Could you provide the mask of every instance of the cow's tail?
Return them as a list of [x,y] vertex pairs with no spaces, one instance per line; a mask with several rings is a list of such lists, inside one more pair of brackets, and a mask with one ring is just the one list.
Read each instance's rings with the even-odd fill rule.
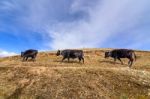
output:
[[133,59],[136,61],[137,56],[136,55],[134,51],[133,50],[132,55]]
[[81,54],[82,60],[84,64],[84,52],[82,50]]
[[82,57],[84,57],[84,53],[82,51]]

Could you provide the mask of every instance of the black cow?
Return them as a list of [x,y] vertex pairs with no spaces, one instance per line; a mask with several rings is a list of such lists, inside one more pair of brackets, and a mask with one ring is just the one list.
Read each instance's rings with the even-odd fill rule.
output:
[[21,57],[23,57],[23,61],[26,60],[27,61],[30,56],[34,62],[35,60],[35,59],[38,53],[38,51],[33,49],[29,49],[29,50],[24,51],[26,52],[21,52]]
[[123,63],[120,58],[128,58],[129,60],[128,64],[129,66],[130,67],[131,67],[134,59],[136,60],[136,56],[134,51],[129,49],[114,49],[114,50],[107,52],[105,52],[105,58],[110,57],[114,58],[114,60],[115,62],[117,58],[123,65]]
[[62,55],[63,56],[62,63],[64,59],[65,60],[67,57],[68,61],[69,63],[69,59],[72,58],[73,59],[78,58],[80,63],[81,59],[82,60],[84,64],[84,58],[83,57],[84,55],[82,50],[74,50],[66,49],[68,50],[64,50],[62,51],[58,50],[56,54],[57,56]]

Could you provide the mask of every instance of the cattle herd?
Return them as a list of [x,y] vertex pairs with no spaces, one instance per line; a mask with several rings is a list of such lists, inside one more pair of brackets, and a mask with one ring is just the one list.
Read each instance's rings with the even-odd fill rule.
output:
[[[125,49],[116,49],[109,51],[105,52],[105,58],[112,57],[114,60],[115,63],[117,59],[121,62],[122,65],[123,63],[121,60],[121,58],[125,58],[129,59],[128,63],[129,67],[131,67],[133,63],[134,60],[136,60],[136,55],[134,51],[133,50]],[[71,57],[73,59],[78,58],[79,62],[81,62],[81,59],[84,64],[84,55],[83,50],[77,50],[67,49],[65,50],[61,50],[63,51],[58,50],[56,54],[57,56],[61,55],[63,56],[62,61],[63,62],[66,58],[68,61],[68,63]],[[22,61],[27,61],[29,57],[30,58],[31,58],[34,62],[38,53],[38,51],[33,49],[28,49],[30,50],[27,50],[23,52],[21,52],[21,57],[23,58]]]

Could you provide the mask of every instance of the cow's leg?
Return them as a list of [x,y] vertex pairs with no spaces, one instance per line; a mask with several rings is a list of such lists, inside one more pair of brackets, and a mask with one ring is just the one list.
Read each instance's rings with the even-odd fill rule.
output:
[[82,57],[78,57],[80,63],[82,59],[83,63],[84,63],[84,58]]
[[131,61],[130,60],[129,58],[128,65],[129,65]]
[[68,63],[70,59],[70,53],[68,53],[67,55]]
[[121,63],[123,66],[123,63],[120,58],[117,58]]
[[28,59],[28,57],[26,57],[26,62]]
[[62,62],[67,58],[65,57],[63,57]]
[[25,59],[25,57],[23,57],[22,61],[26,60]]
[[31,60],[34,61],[34,57],[32,56],[31,55]]
[[36,61],[36,58],[34,57],[33,61]]
[[35,61],[35,57],[32,57],[33,63]]
[[81,57],[78,57],[79,61],[80,63],[81,61]]
[[116,56],[114,59],[114,65],[116,62]]
[[67,58],[69,63],[70,58],[68,57]]
[[84,62],[84,58],[82,56],[81,60],[82,58],[83,64]]
[[133,58],[130,58],[130,62],[129,67],[130,69],[133,63]]
[[78,57],[80,63],[81,61],[81,59],[84,64],[84,58],[81,56]]
[[35,54],[32,58],[33,62],[34,61],[36,60],[36,56]]

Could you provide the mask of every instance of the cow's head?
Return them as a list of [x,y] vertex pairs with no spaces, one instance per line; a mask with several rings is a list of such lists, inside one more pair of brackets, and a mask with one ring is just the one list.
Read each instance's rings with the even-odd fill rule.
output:
[[107,58],[111,56],[111,52],[105,52],[105,58]]
[[21,52],[21,57],[25,56],[24,55],[24,52]]
[[61,51],[59,49],[56,54],[58,57],[61,53]]

